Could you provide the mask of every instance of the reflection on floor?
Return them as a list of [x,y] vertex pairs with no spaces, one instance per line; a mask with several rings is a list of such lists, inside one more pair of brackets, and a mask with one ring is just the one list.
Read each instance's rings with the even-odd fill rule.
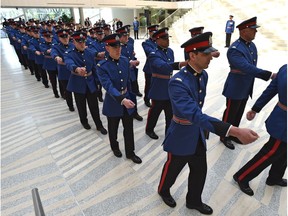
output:
[[[139,114],[145,118],[143,122],[134,121],[136,151],[143,161],[142,165],[136,165],[125,158],[116,158],[111,152],[107,135],[101,135],[94,126],[88,131],[82,128],[76,112],[69,111],[64,100],[54,98],[51,87],[47,89],[19,64],[14,51],[7,39],[1,39],[1,153],[1,209],[2,215],[34,215],[31,189],[38,188],[46,215],[77,215],[96,216],[113,215],[117,216],[132,215],[200,215],[196,210],[188,210],[185,206],[185,197],[187,190],[187,182],[188,166],[181,172],[171,192],[177,202],[176,208],[170,208],[165,205],[157,194],[157,188],[163,164],[166,159],[166,155],[161,146],[164,136],[164,117],[161,113],[157,126],[156,133],[160,136],[160,140],[152,140],[144,133],[148,109],[145,105],[142,98],[138,98],[138,104]],[[208,141],[208,173],[202,200],[212,206],[214,210],[214,215],[241,216],[245,215],[264,216],[279,215],[283,216],[287,214],[287,188],[266,186],[267,169],[253,180],[250,185],[256,194],[251,198],[240,191],[232,178],[233,174],[258,151],[268,138],[264,125],[264,121],[276,102],[276,97],[257,117],[252,123],[242,119],[242,126],[255,129],[261,137],[258,141],[248,146],[236,146],[234,152],[224,147],[217,136],[211,135]],[[209,76],[208,92],[203,111],[208,114],[220,118],[225,107],[225,98],[221,95],[222,89],[228,70],[228,65],[224,48],[222,48],[220,57],[212,61],[208,70]],[[259,58],[259,66],[275,71],[285,62],[283,58],[279,58],[271,65],[271,57],[264,53]],[[143,93],[144,81],[142,70],[145,58],[141,45],[142,40],[135,40],[135,47],[136,53],[141,62],[139,73],[139,85]],[[249,109],[257,97],[269,83],[257,80],[255,84],[255,91],[253,100],[249,100],[247,107]],[[175,52],[176,60],[181,60],[183,53],[178,44],[170,44]],[[123,144],[122,127],[119,128],[119,137],[120,147],[123,153]],[[105,117],[101,116],[103,122],[106,127],[108,122]],[[90,115],[89,120],[92,126],[92,120]],[[277,53],[279,57],[283,54]]]

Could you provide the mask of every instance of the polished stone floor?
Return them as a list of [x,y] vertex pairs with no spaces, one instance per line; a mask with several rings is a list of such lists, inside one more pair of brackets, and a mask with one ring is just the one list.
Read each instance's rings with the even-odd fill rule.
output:
[[[185,199],[187,187],[188,166],[183,169],[171,191],[177,203],[176,208],[170,208],[163,203],[157,192],[157,188],[163,164],[166,160],[166,155],[161,146],[164,136],[164,117],[161,113],[155,132],[161,137],[157,140],[151,140],[145,133],[145,127],[148,109],[143,103],[143,99],[138,97],[138,107],[140,115],[144,118],[143,122],[134,121],[134,125],[136,152],[144,162],[138,166],[125,158],[116,158],[111,152],[107,135],[101,135],[92,124],[92,120],[89,114],[89,121],[93,128],[88,131],[83,128],[79,121],[77,111],[73,112],[69,111],[64,100],[54,97],[51,87],[47,89],[19,64],[16,55],[7,38],[2,38],[0,42],[1,46],[1,215],[34,215],[34,211],[31,192],[32,188],[38,188],[39,192],[46,215],[75,215],[96,216],[113,215],[118,216],[131,215],[201,215],[196,210],[188,210],[185,206]],[[261,136],[255,143],[245,146],[237,145],[234,151],[227,149],[219,142],[219,138],[212,134],[207,142],[208,173],[202,200],[213,207],[214,211],[213,215],[230,216],[266,216],[287,215],[287,188],[273,187],[265,185],[268,169],[263,172],[249,184],[256,194],[250,197],[241,192],[231,176],[256,153],[267,140],[269,136],[265,129],[264,121],[277,102],[275,97],[252,122],[242,119],[241,126],[252,128]],[[208,91],[203,111],[208,114],[218,118],[222,118],[222,113],[225,108],[225,99],[221,94],[223,86],[229,67],[226,57],[226,49],[216,44],[221,54],[218,59],[213,59],[208,69],[209,77]],[[275,50],[259,53],[258,66],[275,72],[287,61],[286,52]],[[135,40],[136,55],[141,62],[139,69],[139,86],[143,93],[144,81],[142,70],[145,60],[145,56],[141,46],[142,40]],[[254,97],[248,101],[247,110],[251,107],[268,83],[260,80],[256,80],[254,90]],[[182,60],[183,54],[179,44],[172,41],[171,46],[174,50],[176,60]],[[124,153],[122,130],[120,126],[118,135],[121,149]],[[107,119],[102,115],[103,124],[107,127]],[[256,46],[263,41],[255,39]]]

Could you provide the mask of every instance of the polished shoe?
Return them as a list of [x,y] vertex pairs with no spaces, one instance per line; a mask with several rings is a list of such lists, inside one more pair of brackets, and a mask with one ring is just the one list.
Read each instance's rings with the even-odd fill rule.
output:
[[31,75],[34,75],[34,72],[31,72]]
[[287,179],[282,179],[278,181],[269,181],[267,178],[266,183],[267,185],[272,186],[277,185],[283,187],[287,187]]
[[74,107],[69,107],[69,111],[73,112],[74,111],[75,111]]
[[49,85],[47,84],[43,86],[45,86],[45,88],[49,88]]
[[250,188],[248,183],[244,183],[238,180],[239,179],[235,176],[237,175],[233,175],[233,179],[237,182],[239,187],[241,191],[250,196],[253,196],[254,194],[253,190]]
[[107,134],[107,130],[103,127],[98,129],[96,129],[102,133],[100,134],[106,135]]
[[135,155],[131,157],[126,157],[129,159],[133,161],[134,163],[141,164],[142,162],[141,158],[136,155]]
[[37,78],[38,83],[40,81],[42,80],[39,78]]
[[236,137],[229,137],[230,139],[238,144],[244,144]]
[[211,215],[213,213],[213,209],[209,206],[206,204],[202,203],[202,205],[201,206],[197,206],[189,205],[187,202],[186,207],[189,209],[193,209],[197,210],[201,213],[207,215]]
[[55,94],[55,98],[59,98],[60,96],[57,94]]
[[119,158],[122,157],[122,154],[120,150],[113,150],[113,154],[117,157]]
[[83,123],[82,126],[87,130],[91,129],[91,126],[87,123]]
[[135,93],[136,95],[136,96],[140,97],[144,96],[139,92]]
[[225,138],[221,138],[220,141],[228,148],[232,150],[236,149],[235,148],[234,144],[232,143],[230,139]]
[[158,139],[159,137],[158,136],[154,131],[150,132],[146,131],[146,133],[150,138],[154,139]]
[[103,98],[102,97],[98,97],[99,102],[103,102]]
[[151,103],[149,101],[145,101],[145,105],[148,107],[151,107]]
[[176,207],[176,203],[174,199],[171,195],[167,196],[161,195],[162,194],[158,192],[158,193],[161,197],[165,204],[168,205],[168,206],[173,208]]
[[142,117],[137,113],[133,115],[133,118],[139,121],[143,121],[143,117]]

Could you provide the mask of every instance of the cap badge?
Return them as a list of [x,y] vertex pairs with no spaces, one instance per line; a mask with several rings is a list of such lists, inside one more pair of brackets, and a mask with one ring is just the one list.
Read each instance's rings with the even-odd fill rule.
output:
[[119,41],[119,36],[116,36],[115,39],[117,41]]
[[80,34],[79,37],[82,38],[83,38],[83,34]]
[[63,34],[66,34],[66,31],[63,31]]
[[213,37],[209,36],[209,46],[212,46],[212,38]]

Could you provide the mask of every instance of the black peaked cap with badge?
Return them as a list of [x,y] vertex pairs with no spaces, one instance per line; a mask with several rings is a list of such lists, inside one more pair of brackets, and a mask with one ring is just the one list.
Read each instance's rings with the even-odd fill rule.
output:
[[111,46],[113,47],[120,46],[120,42],[119,40],[120,34],[116,33],[109,35],[103,38],[102,42],[104,42],[106,46]]
[[165,27],[161,29],[160,29],[153,33],[155,34],[151,35],[156,39],[157,39],[161,38],[166,39],[170,37],[168,33],[169,28]]
[[158,31],[159,25],[150,25],[152,26],[148,26],[147,29],[149,32],[154,32]]
[[117,29],[116,32],[116,33],[120,34],[120,36],[124,35],[124,36],[128,34],[128,30],[127,26],[123,26],[123,27]]
[[184,51],[187,53],[195,51],[206,53],[210,53],[218,50],[213,47],[212,46],[212,32],[205,32],[205,33],[198,35],[190,39],[181,45],[181,48],[184,48]]
[[189,31],[191,34],[191,36],[196,36],[194,35],[202,34],[204,29],[204,27],[202,26],[200,27],[196,27],[189,29]]
[[257,17],[252,17],[254,18],[251,18],[247,20],[244,21],[235,27],[238,28],[240,30],[247,28],[257,28],[261,26],[257,25]]
[[80,30],[81,31],[77,31],[75,32],[70,36],[77,42],[85,42],[87,38],[87,33],[84,32]]
[[57,37],[67,38],[69,34],[69,33],[68,29],[61,29],[59,30],[55,33],[59,36]]

